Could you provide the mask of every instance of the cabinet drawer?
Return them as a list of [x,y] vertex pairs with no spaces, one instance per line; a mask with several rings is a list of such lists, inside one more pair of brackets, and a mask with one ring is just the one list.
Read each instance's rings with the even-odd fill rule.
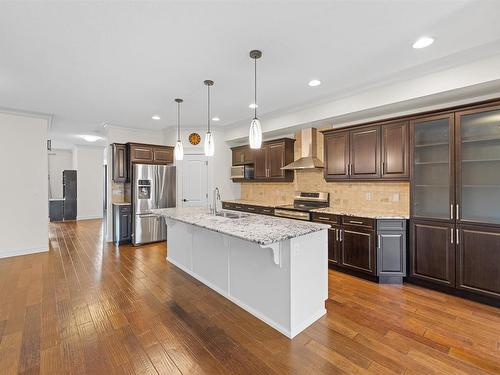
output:
[[376,225],[374,224],[376,223],[375,219],[367,218],[352,216],[343,216],[342,219],[342,224],[347,225],[364,227],[374,229]]
[[260,211],[261,207],[257,206],[249,205],[243,205],[243,210],[247,212],[254,213],[260,213]]
[[313,212],[312,215],[312,221],[321,222],[332,224],[339,224],[340,222],[340,217],[337,215],[333,214],[323,213]]
[[274,208],[270,207],[259,207],[259,213],[269,215],[274,215]]
[[131,211],[131,205],[123,205],[119,206],[120,213],[130,213]]
[[222,202],[222,208],[225,209],[233,210],[235,205],[236,204],[226,202]]

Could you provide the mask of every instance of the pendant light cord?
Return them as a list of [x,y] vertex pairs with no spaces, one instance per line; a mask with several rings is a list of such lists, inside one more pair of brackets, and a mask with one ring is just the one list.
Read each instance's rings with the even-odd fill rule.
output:
[[180,141],[180,117],[181,119],[180,110],[180,102],[177,103],[178,108],[176,109],[178,109],[177,118],[178,137],[177,141]]
[[207,113],[208,119],[207,117],[208,129],[208,133],[210,133],[211,129],[210,130],[211,110],[211,104],[210,89],[210,85],[207,85],[208,91],[208,109]]
[[258,59],[254,58],[254,119],[258,118],[257,117],[257,60]]

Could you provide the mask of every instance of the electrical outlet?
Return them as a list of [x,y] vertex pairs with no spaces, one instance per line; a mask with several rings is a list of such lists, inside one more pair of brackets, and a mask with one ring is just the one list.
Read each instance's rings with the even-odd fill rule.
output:
[[365,192],[365,200],[369,201],[372,200],[372,192]]
[[394,193],[392,199],[393,202],[399,202],[400,200],[400,194],[398,193]]

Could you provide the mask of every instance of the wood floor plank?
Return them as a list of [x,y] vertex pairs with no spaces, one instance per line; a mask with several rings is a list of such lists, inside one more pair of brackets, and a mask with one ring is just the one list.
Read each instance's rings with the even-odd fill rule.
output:
[[167,262],[165,243],[158,243],[137,247],[126,245],[118,247],[104,241],[101,220],[86,220],[73,222],[49,223],[50,252],[17,257],[0,259],[0,374],[230,374],[465,374],[484,375],[500,373],[500,309],[407,284],[401,286],[381,285],[329,270],[329,298],[326,304],[327,314],[291,341],[264,323]]

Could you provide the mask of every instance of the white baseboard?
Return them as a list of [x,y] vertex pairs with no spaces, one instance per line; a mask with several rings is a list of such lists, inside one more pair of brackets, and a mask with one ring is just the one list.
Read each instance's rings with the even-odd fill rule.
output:
[[91,216],[93,215],[85,216],[77,216],[77,219],[75,220],[88,220],[99,219],[103,219],[102,213],[101,215]]
[[44,246],[31,248],[20,249],[5,251],[0,251],[0,258],[4,258],[11,257],[26,255],[43,252],[48,252],[48,245]]

